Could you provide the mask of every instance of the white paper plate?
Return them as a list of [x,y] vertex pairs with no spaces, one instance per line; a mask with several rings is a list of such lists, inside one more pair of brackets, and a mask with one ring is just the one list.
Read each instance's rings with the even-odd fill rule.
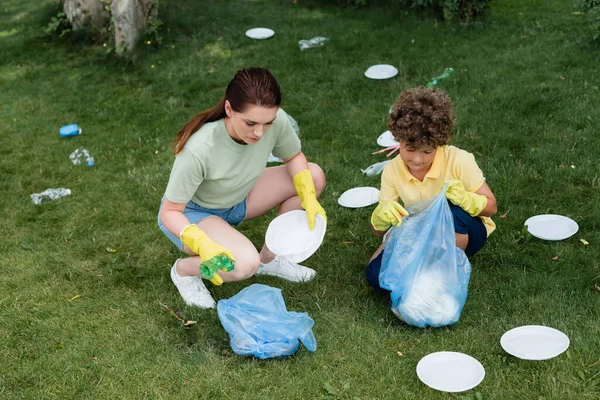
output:
[[397,146],[399,143],[393,136],[391,132],[388,130],[383,133],[379,136],[377,140],[377,144],[383,147],[390,147]]
[[578,224],[570,218],[559,215],[551,214],[545,214],[532,217],[526,220],[525,223],[529,232],[534,236],[541,239],[554,241],[566,239],[575,234],[578,230]]
[[343,193],[338,200],[339,204],[345,207],[352,208],[356,208],[365,207],[374,204],[378,202],[379,192],[378,188],[372,187],[356,187],[348,190]]
[[503,349],[508,353],[516,357],[527,360],[544,360],[556,357],[568,349],[570,342],[569,338],[562,332],[550,327],[533,325],[523,326],[512,329],[507,332],[501,337],[500,342]]
[[479,361],[468,355],[456,352],[436,352],[423,357],[419,362],[416,369],[419,379],[428,386],[434,389],[446,392],[462,392],[476,387],[485,378],[485,369]]
[[269,225],[266,234],[265,242],[268,248],[275,254],[284,256],[290,261],[296,263],[302,262],[311,256],[321,246],[326,230],[326,223],[324,219],[321,215],[316,215],[314,231],[309,229],[307,213],[302,210],[294,210],[281,215],[275,218]]
[[398,74],[398,70],[394,66],[385,64],[374,65],[369,67],[364,73],[367,78],[374,79],[388,79],[393,77]]
[[266,39],[272,37],[275,33],[272,29],[259,27],[260,28],[256,28],[250,29],[245,32],[246,36],[247,36],[254,39]]

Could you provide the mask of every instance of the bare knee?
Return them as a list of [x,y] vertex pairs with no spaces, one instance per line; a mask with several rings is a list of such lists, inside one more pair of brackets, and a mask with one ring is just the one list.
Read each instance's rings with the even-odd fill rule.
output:
[[183,248],[184,253],[188,254],[189,255],[198,255],[186,245],[184,245]]
[[235,265],[234,269],[231,272],[227,273],[228,281],[235,281],[244,280],[249,278],[253,276],[256,272],[260,264],[260,259],[258,253],[249,256],[241,257],[236,258]]
[[318,164],[312,163],[308,163],[310,170],[312,174],[315,186],[317,198],[321,195],[325,187],[326,181],[324,172]]

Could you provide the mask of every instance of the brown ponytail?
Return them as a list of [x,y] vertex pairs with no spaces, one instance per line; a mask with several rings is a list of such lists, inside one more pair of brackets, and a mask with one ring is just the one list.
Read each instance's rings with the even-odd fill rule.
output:
[[173,144],[174,148],[174,153],[177,154],[181,151],[193,133],[200,129],[206,122],[213,122],[223,118],[226,116],[225,107],[225,97],[223,97],[219,103],[214,107],[198,114],[191,119],[177,134],[176,140]]
[[225,106],[225,100],[229,101],[233,110],[237,112],[244,112],[248,105],[254,105],[269,108],[281,106],[282,99],[280,87],[275,78],[268,69],[257,67],[252,67],[237,71],[237,73],[229,83],[222,99],[217,105],[210,109],[201,112],[195,116],[177,133],[177,137],[173,144],[175,154],[181,152],[189,138],[202,127],[205,123],[217,121],[226,117]]

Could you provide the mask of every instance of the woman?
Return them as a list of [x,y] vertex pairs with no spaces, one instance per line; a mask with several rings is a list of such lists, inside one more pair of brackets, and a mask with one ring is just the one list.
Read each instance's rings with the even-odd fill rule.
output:
[[[279,206],[278,214],[304,208],[308,215],[309,228],[313,229],[316,215],[320,214],[326,219],[326,213],[317,200],[325,187],[325,177],[320,167],[307,161],[301,150],[300,142],[284,111],[280,109],[282,98],[280,88],[275,78],[267,69],[255,67],[239,70],[228,85],[224,96],[216,106],[200,113],[190,120],[178,134],[174,146],[176,157],[158,216],[158,226],[172,242],[190,256],[176,260],[171,270],[171,277],[185,302],[203,308],[212,308],[216,304],[202,281],[199,268],[201,263],[223,254],[235,262],[233,271],[220,273],[213,282],[228,282],[246,279],[255,274],[273,275],[292,281],[304,281],[312,279],[317,272],[309,268],[293,263],[271,252],[265,245],[259,253],[250,241],[233,227],[244,221],[258,217]],[[265,168],[270,152],[284,160],[285,166]]]

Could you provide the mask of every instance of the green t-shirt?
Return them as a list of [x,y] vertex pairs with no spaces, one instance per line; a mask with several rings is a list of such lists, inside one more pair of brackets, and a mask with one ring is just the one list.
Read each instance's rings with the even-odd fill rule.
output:
[[256,144],[244,145],[235,142],[228,134],[223,119],[205,124],[195,133],[190,138],[175,159],[165,194],[166,199],[176,203],[187,203],[191,200],[200,206],[212,209],[228,208],[242,202],[266,167],[269,154],[285,159],[298,155],[301,149],[300,141],[293,128],[286,113],[280,108],[271,127]]

